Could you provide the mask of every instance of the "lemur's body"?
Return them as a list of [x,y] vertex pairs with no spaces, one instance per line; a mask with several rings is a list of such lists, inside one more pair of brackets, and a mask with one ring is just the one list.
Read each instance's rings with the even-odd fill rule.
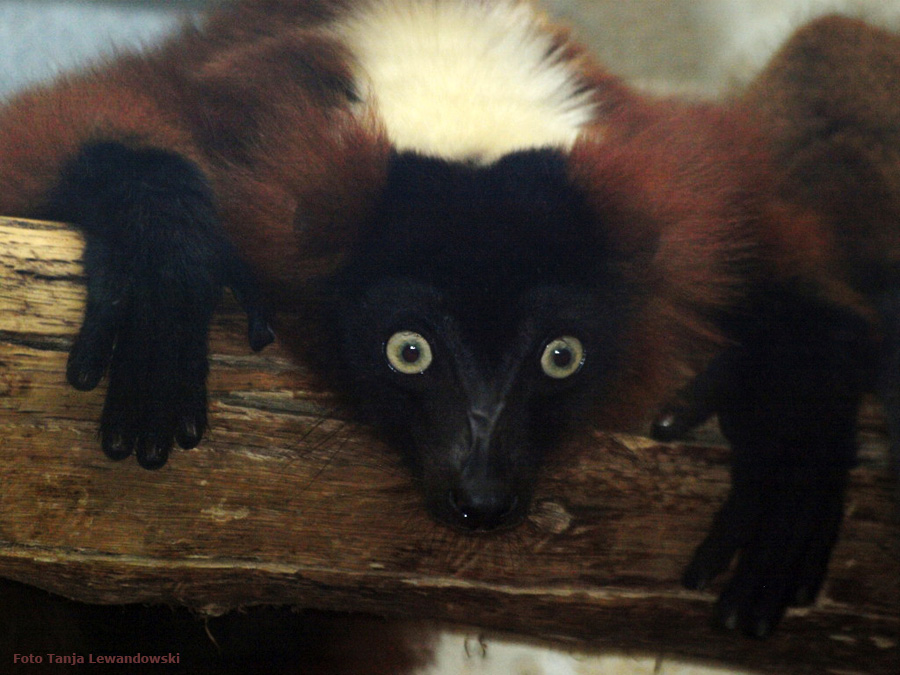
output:
[[685,578],[690,586],[704,585],[741,552],[741,562],[719,605],[721,622],[758,635],[769,632],[790,602],[815,596],[837,531],[847,470],[852,461],[854,414],[865,376],[866,306],[850,285],[822,223],[780,196],[760,136],[737,110],[643,99],[600,69],[564,34],[517,0],[245,0],[163,46],[15,98],[0,113],[0,212],[71,220],[85,231],[89,297],[84,327],[70,355],[69,381],[91,389],[108,369],[110,384],[101,425],[103,449],[113,458],[131,455],[150,468],[164,464],[174,443],[193,448],[206,426],[205,387],[207,325],[222,284],[234,287],[250,311],[253,346],[266,344],[270,319],[280,339],[389,437],[421,481],[432,515],[459,528],[482,529],[513,525],[526,513],[537,469],[564,432],[588,425],[621,428],[642,421],[678,385],[685,361],[700,367],[729,340],[742,346],[725,358],[741,388],[719,411],[736,454],[734,491]]

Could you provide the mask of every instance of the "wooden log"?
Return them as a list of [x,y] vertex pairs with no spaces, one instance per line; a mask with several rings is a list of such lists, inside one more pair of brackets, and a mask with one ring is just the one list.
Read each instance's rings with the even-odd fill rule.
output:
[[79,234],[63,225],[16,220],[0,221],[0,575],[90,603],[176,603],[212,613],[259,604],[284,604],[456,622],[570,642],[584,647],[651,652],[723,661],[772,673],[897,673],[900,669],[900,550],[884,442],[875,412],[867,415],[861,466],[854,471],[845,524],[823,595],[813,608],[790,611],[777,635],[762,643],[716,632],[707,624],[715,594],[683,591],[679,574],[728,490],[727,451],[719,442],[663,445],[640,438],[593,433],[559,452],[545,472],[531,515],[521,528],[488,536],[463,536],[430,522],[410,478],[390,451],[348,421],[328,395],[311,391],[302,368],[292,363],[276,344],[257,356],[246,347],[244,320],[233,302],[226,300],[211,331],[210,430],[199,449],[175,452],[164,469],[148,473],[131,460],[114,463],[101,454],[96,431],[104,390],[80,394],[64,384],[66,353],[80,322],[84,297]]

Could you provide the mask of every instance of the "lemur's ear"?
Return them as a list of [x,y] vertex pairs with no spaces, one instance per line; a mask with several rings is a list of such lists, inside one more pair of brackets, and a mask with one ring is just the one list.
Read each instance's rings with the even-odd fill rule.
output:
[[640,130],[609,130],[597,136],[585,135],[570,152],[570,174],[574,183],[579,186],[619,259],[641,283],[663,284],[654,290],[671,296],[682,295],[685,305],[704,306],[727,302],[733,276],[746,272],[740,265],[753,249],[756,238],[763,188],[769,187],[766,158],[755,149],[755,132],[736,115],[731,115],[719,108],[658,103],[646,105],[641,112],[644,123]]

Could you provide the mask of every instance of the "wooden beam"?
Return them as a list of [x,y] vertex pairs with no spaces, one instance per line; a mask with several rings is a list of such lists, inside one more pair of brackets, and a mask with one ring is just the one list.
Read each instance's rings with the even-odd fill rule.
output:
[[764,643],[716,632],[707,625],[714,594],[683,591],[677,580],[728,489],[727,451],[718,441],[664,446],[642,438],[593,434],[562,450],[545,472],[529,521],[514,531],[486,536],[462,536],[429,521],[410,479],[391,452],[348,421],[327,394],[310,390],[304,372],[275,345],[255,356],[244,343],[244,318],[227,299],[211,330],[210,431],[198,449],[176,452],[163,470],[145,472],[132,460],[114,463],[100,453],[96,425],[105,391],[78,393],[64,383],[66,351],[78,327],[84,299],[80,236],[65,225],[0,219],[0,575],[89,603],[176,603],[214,614],[249,605],[286,604],[464,623],[612,650],[633,650],[719,660],[774,673],[900,673],[900,554],[891,483],[876,411],[867,413],[862,464],[855,472],[846,521],[823,596],[814,608],[791,611],[778,634]]

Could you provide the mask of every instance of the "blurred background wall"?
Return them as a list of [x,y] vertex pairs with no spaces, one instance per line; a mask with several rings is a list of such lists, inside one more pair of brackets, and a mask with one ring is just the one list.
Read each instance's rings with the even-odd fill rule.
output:
[[[900,27],[900,0],[535,0],[571,25],[582,41],[588,42],[610,69],[638,85],[660,91],[708,97],[721,96],[750,77],[793,28],[809,18],[835,10],[870,19],[880,24]],[[154,42],[174,27],[181,18],[217,0],[0,0],[0,95],[109,50],[111,44],[123,46]]]

